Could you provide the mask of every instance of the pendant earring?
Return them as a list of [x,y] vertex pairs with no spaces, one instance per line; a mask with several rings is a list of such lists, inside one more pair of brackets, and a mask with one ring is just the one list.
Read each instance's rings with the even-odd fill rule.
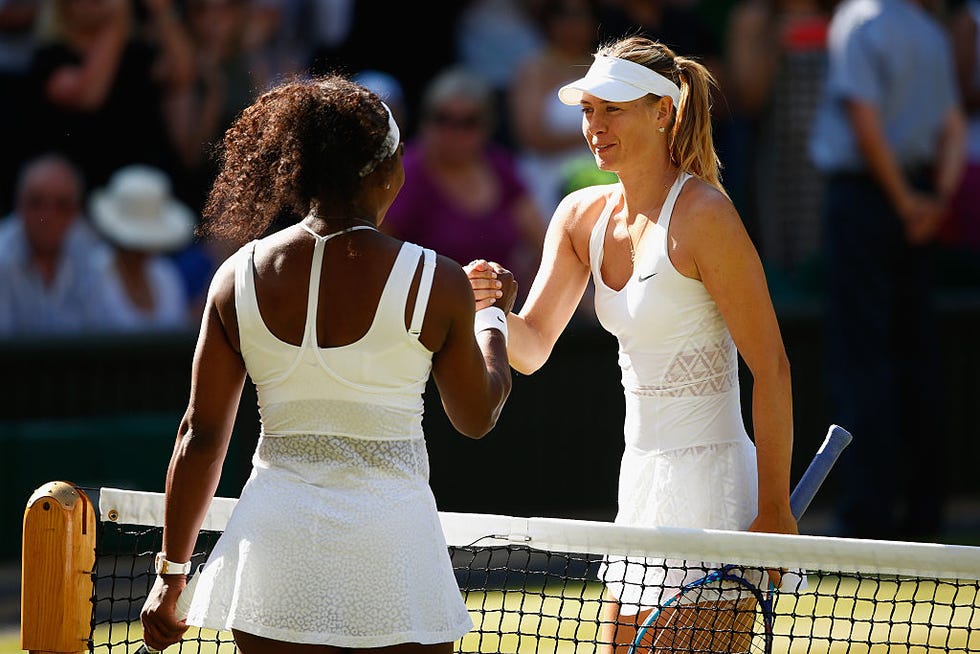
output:
[[658,130],[660,133],[664,133],[665,131],[665,127],[662,126],[658,128]]
[[385,188],[386,190],[390,190],[391,186],[390,182],[385,184]]

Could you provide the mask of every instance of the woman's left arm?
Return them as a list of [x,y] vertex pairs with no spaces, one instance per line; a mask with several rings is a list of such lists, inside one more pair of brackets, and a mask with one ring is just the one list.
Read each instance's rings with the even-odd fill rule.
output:
[[719,308],[737,348],[753,377],[752,418],[758,465],[758,513],[749,530],[781,533],[797,533],[797,525],[790,508],[790,476],[793,436],[792,400],[790,368],[760,258],[736,210],[725,197],[712,194],[709,198],[697,201],[686,225],[687,245],[701,280]]

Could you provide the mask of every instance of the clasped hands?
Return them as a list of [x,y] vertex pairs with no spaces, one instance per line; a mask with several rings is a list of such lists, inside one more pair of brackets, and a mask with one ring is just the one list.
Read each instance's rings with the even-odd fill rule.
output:
[[496,305],[507,314],[512,311],[515,303],[518,286],[513,274],[498,263],[481,259],[476,259],[462,267],[467,275],[474,293],[476,311]]

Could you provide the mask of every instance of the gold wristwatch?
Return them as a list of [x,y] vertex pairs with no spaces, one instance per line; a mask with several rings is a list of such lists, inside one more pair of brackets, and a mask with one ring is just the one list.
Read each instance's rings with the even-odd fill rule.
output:
[[183,574],[186,575],[191,571],[192,565],[191,561],[183,563],[177,563],[167,560],[164,552],[158,552],[155,557],[154,562],[155,571],[157,575]]

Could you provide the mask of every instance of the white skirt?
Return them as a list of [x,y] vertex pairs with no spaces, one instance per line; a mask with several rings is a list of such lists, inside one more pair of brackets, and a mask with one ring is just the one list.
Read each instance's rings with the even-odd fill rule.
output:
[[[738,441],[677,449],[661,452],[640,454],[627,447],[620,471],[618,524],[649,527],[660,526],[707,529],[745,530],[757,515],[757,468],[755,447],[748,438]],[[620,612],[626,616],[657,607],[678,593],[682,587],[722,565],[716,562],[635,557],[609,556],[600,567],[599,575],[611,596],[621,604]]]
[[187,620],[188,624],[219,630],[236,629],[266,638],[290,642],[360,648],[415,642],[426,644],[457,641],[473,627],[456,581],[428,480],[427,454],[422,440],[376,441],[332,436],[262,437],[254,459],[255,467],[225,530],[203,568]]

